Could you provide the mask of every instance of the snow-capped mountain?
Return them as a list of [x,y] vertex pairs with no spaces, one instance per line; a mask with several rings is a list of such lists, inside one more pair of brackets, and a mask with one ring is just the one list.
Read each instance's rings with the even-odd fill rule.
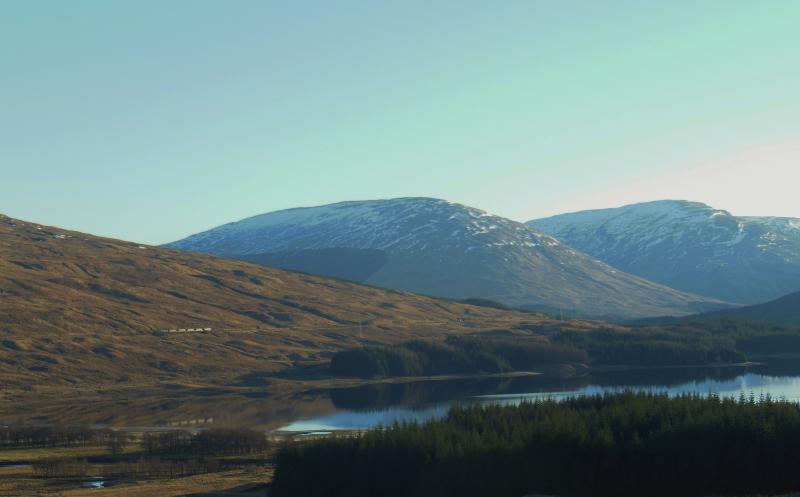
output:
[[660,315],[680,315],[715,306],[721,303],[673,290],[614,269],[528,226],[472,208],[442,200],[426,198],[402,198],[390,200],[347,202],[317,207],[289,209],[261,215],[224,225],[173,243],[169,247],[260,262],[285,268],[347,278],[379,286],[451,298],[483,297],[520,307],[558,309],[586,316],[634,317]]
[[760,303],[800,290],[800,219],[767,217],[737,217],[724,210],[718,210],[701,203],[667,200],[607,209],[585,211],[530,221],[528,225],[547,233],[619,269],[680,290],[738,303]]

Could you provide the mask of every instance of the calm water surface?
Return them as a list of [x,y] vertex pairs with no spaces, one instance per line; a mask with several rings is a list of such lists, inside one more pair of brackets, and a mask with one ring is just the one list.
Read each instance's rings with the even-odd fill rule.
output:
[[671,369],[632,371],[598,374],[578,378],[556,379],[542,377],[418,382],[398,385],[384,385],[330,390],[330,396],[336,408],[334,412],[321,416],[298,419],[282,427],[279,431],[298,432],[324,432],[340,430],[357,430],[406,421],[424,421],[443,417],[454,403],[466,404],[483,403],[517,404],[521,402],[545,398],[563,399],[578,396],[620,392],[627,390],[660,393],[675,396],[685,394],[714,395],[737,398],[741,396],[760,398],[768,395],[772,398],[800,402],[800,365],[795,360],[763,366],[751,367]]

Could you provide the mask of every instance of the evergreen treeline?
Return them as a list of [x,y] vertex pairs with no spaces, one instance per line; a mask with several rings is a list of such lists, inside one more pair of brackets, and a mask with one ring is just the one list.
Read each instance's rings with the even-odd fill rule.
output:
[[730,337],[707,335],[695,330],[681,329],[644,329],[620,330],[600,329],[587,332],[561,331],[553,336],[552,340],[563,345],[577,348],[585,351],[594,365],[670,366],[701,365],[724,363],[728,364],[747,362],[747,357],[745,353],[737,349],[735,341]]
[[211,455],[238,455],[258,453],[265,451],[268,447],[268,443],[263,432],[240,428],[215,428],[194,433],[183,431],[171,431],[160,433],[144,433],[141,444],[147,454],[204,456]]
[[415,341],[392,347],[378,346],[351,349],[334,354],[331,363],[331,374],[371,378],[455,374],[494,373],[533,370],[547,364],[578,363],[595,365],[676,366],[744,363],[751,357],[800,352],[800,328],[738,319],[725,319],[682,323],[673,325],[583,330],[556,330],[545,336],[495,335],[452,337],[443,342]]
[[795,326],[758,321],[741,318],[724,318],[682,323],[663,328],[673,336],[693,337],[702,340],[728,344],[743,353],[753,356],[792,354],[800,354],[800,326]]
[[[193,433],[186,431],[174,431],[145,433],[142,437],[141,444],[147,454],[178,456],[238,455],[262,452],[268,448],[268,443],[263,432],[241,428],[213,428]],[[61,447],[96,444],[105,444],[115,456],[131,442],[130,437],[124,432],[105,429],[92,429],[85,427],[12,425],[0,427],[0,448],[28,448]]]
[[756,356],[761,355],[790,354],[796,354],[800,352],[800,334],[775,333],[773,334],[746,337],[737,341],[737,347],[749,354]]
[[[197,474],[213,473],[220,470],[220,462],[214,457],[262,453],[268,449],[269,445],[263,432],[246,429],[214,428],[193,433],[186,431],[172,431],[144,434],[138,444],[144,450],[123,455],[122,450],[134,441],[126,432],[105,429],[97,430],[82,428],[48,427],[6,427],[1,431],[5,447],[51,447],[95,443],[105,443],[113,457],[103,459],[102,473],[105,478],[174,478]],[[85,477],[94,470],[90,460],[69,458],[52,458],[36,461],[33,465],[34,475],[45,478],[72,478]]]
[[559,402],[548,400],[514,406],[454,407],[446,418],[422,425],[406,424],[370,431],[360,436],[347,436],[288,445],[279,452],[273,490],[277,497],[449,497],[518,497],[529,494],[587,497],[694,496],[762,494],[776,494],[800,489],[800,474],[795,467],[800,454],[800,406],[791,403],[749,399],[727,400],[686,396],[673,399],[663,395],[625,393],[614,395],[578,398]]
[[0,427],[0,448],[29,448],[60,447],[91,444],[104,442],[108,435],[108,430],[93,430],[86,427],[46,426],[32,426],[13,425]]
[[414,341],[393,347],[380,346],[356,348],[336,353],[332,358],[330,368],[332,374],[370,378],[380,377],[486,373],[498,373],[517,370],[529,370],[539,365],[570,362],[588,362],[588,356],[577,348],[547,342],[541,339],[522,338],[468,337],[451,337],[444,342]]

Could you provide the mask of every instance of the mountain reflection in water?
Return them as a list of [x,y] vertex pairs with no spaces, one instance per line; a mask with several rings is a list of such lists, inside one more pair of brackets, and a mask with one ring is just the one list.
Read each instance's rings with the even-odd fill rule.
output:
[[795,361],[778,361],[765,365],[704,368],[669,368],[642,370],[613,371],[568,378],[541,376],[449,380],[369,385],[356,387],[331,389],[329,394],[336,411],[326,415],[300,419],[282,427],[279,431],[346,430],[357,430],[400,422],[422,422],[444,416],[453,403],[515,403],[545,398],[564,398],[573,396],[599,394],[629,390],[646,391],[671,395],[691,394],[702,395],[714,394],[726,397],[753,396],[757,399],[768,394],[772,398],[800,401],[800,365]]

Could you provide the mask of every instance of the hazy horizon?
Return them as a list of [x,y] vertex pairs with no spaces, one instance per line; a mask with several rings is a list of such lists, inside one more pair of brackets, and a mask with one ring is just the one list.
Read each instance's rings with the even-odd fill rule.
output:
[[0,211],[8,216],[144,243],[165,243],[224,223],[275,210],[349,200],[419,196],[443,198],[520,221],[562,213],[670,198],[702,202],[737,215],[800,217],[795,187],[800,177],[800,68],[796,61],[800,4],[778,1],[681,1],[659,4],[611,0],[586,2],[455,2],[370,5],[356,2],[279,5],[253,1],[110,4],[94,1],[55,3],[6,2],[0,25],[3,76],[0,103],[10,118],[0,122]]

